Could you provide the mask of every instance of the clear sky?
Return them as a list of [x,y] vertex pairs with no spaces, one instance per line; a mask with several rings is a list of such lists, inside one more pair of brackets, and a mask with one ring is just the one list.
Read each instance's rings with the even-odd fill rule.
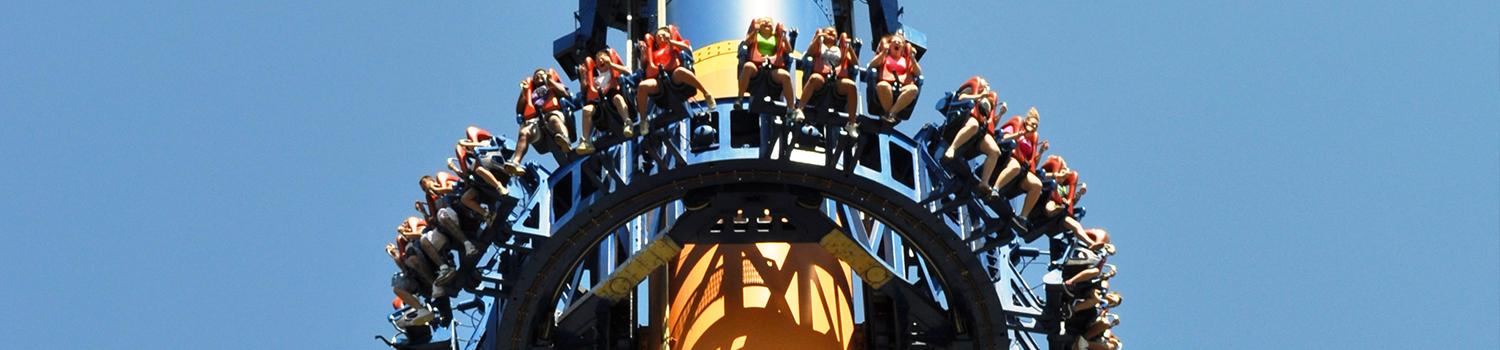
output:
[[[1120,335],[1135,349],[1500,348],[1500,5],[1493,1],[1265,1],[1234,3],[1191,1],[951,1],[912,3],[904,20],[929,34],[931,50],[923,63],[930,86],[950,90],[971,74],[986,75],[1013,108],[1040,107],[1044,135],[1090,182],[1088,225],[1108,227],[1121,247],[1116,285],[1126,296]],[[372,335],[387,332],[390,263],[381,248],[418,194],[416,177],[437,170],[464,126],[474,123],[510,135],[515,83],[534,67],[550,64],[551,41],[571,29],[572,1],[453,3],[409,2],[6,1],[0,9],[0,204],[6,248],[0,305],[9,317],[0,336],[12,348],[138,349],[167,343],[172,348],[376,348]]]

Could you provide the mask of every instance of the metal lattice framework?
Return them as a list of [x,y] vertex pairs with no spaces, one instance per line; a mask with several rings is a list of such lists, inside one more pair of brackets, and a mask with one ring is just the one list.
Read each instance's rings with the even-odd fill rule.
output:
[[[508,349],[535,348],[636,348],[634,315],[643,304],[643,282],[681,252],[685,243],[814,242],[849,266],[866,311],[867,337],[884,337],[869,348],[1041,348],[1032,334],[1057,334],[1039,325],[1047,301],[1037,294],[1051,263],[1056,264],[1071,244],[1065,233],[1024,232],[1006,224],[1007,215],[958,189],[961,175],[932,156],[944,145],[934,124],[911,138],[875,117],[864,114],[859,138],[843,133],[840,114],[829,109],[824,117],[796,123],[785,115],[785,105],[768,99],[752,103],[748,110],[731,112],[727,101],[714,101],[715,106],[694,105],[683,103],[653,110],[649,137],[623,138],[602,129],[598,153],[577,158],[539,144],[539,151],[552,153],[560,166],[550,170],[531,164],[527,175],[508,179],[511,192],[492,205],[507,214],[477,235],[489,246],[474,268],[481,277],[460,296],[459,317],[446,325],[450,340],[405,348]],[[857,80],[868,87],[874,73],[861,69]],[[581,45],[597,48],[597,39],[575,36]],[[835,2],[837,10],[847,12],[848,1]],[[936,116],[949,112],[944,97]],[[573,57],[560,51],[559,62]]]

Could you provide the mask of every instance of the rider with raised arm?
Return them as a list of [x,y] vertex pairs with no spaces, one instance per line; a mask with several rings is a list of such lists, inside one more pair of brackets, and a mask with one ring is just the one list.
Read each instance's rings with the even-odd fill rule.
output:
[[549,130],[553,132],[553,140],[558,147],[559,152],[571,152],[571,143],[566,122],[567,117],[562,111],[562,100],[568,98],[567,90],[554,70],[538,68],[528,77],[520,82],[521,93],[518,97],[516,111],[523,119],[519,128],[516,150],[512,158],[504,166],[505,171],[512,175],[525,174],[521,162],[529,145],[541,136],[540,123],[547,123]]
[[851,46],[851,42],[847,33],[838,33],[834,27],[826,27],[817,30],[806,52],[807,55],[813,55],[812,64],[800,98],[797,102],[795,109],[800,111],[806,107],[809,99],[831,81],[836,85],[834,93],[846,99],[845,111],[848,115],[848,121],[844,130],[851,135],[856,135],[858,94],[856,85],[849,72],[849,65],[857,59],[856,52]]
[[441,232],[461,242],[466,256],[474,256],[479,253],[478,248],[470,240],[462,227],[458,214],[451,204],[454,190],[458,184],[458,178],[446,172],[439,172],[436,177],[424,176],[418,181],[424,193],[425,202],[421,201],[415,202],[416,209],[426,217],[429,222],[437,222]]
[[[652,34],[647,36],[639,43],[642,53],[642,62],[645,68],[645,74],[638,87],[636,98],[641,125],[640,135],[646,134],[650,127],[646,115],[650,108],[646,108],[649,97],[656,95],[671,85],[687,86],[702,92],[705,100],[712,104],[713,98],[700,82],[694,73],[681,62],[683,53],[690,53],[692,49],[689,43],[679,35],[674,25],[659,28]],[[670,74],[670,81],[662,81],[664,74]]]
[[791,45],[783,25],[768,17],[752,19],[742,44],[749,48],[749,56],[741,68],[738,78],[738,91],[735,101],[735,108],[739,109],[743,99],[748,93],[749,82],[760,73],[770,73],[772,82],[781,87],[781,92],[790,112],[794,117],[800,113],[799,109],[792,108],[795,104],[794,87],[791,83],[791,75],[787,69],[788,63],[785,58],[785,54],[792,50]]
[[[388,243],[385,248],[387,253],[399,269],[392,277],[391,282],[392,290],[398,301],[413,307],[417,312],[412,319],[406,322],[415,324],[424,323],[433,318],[433,314],[421,301],[417,296],[430,293],[430,286],[433,279],[432,273],[414,252],[407,249],[416,249],[410,245],[412,241],[398,227],[398,234],[395,239],[395,243]],[[415,218],[409,218],[400,225],[407,228],[414,224]]]
[[[956,117],[962,118],[962,125],[942,156],[944,161],[953,160],[957,155],[957,150],[970,142],[976,142],[980,152],[987,157],[981,167],[980,179],[990,179],[1001,156],[1001,151],[993,135],[996,122],[1007,110],[1006,104],[998,101],[998,94],[991,89],[989,83],[983,77],[973,76],[958,89],[955,99],[961,101],[973,101],[974,105],[970,110]],[[998,188],[981,181],[986,196],[993,200],[999,197]],[[960,122],[950,119],[951,124]]]
[[599,108],[613,108],[622,120],[623,137],[634,137],[634,122],[629,110],[620,79],[622,75],[630,73],[630,69],[626,67],[615,50],[606,48],[597,52],[583,63],[579,70],[582,77],[580,81],[586,100],[582,108],[583,118],[581,122],[580,145],[574,150],[580,154],[588,154],[593,152],[592,135],[595,114],[604,112]]
[[1038,141],[1039,114],[1036,108],[1032,106],[1024,118],[1020,116],[1014,116],[995,132],[1001,136],[996,142],[1003,142],[1012,140],[1016,141],[1016,148],[1011,152],[1012,156],[1001,171],[992,186],[997,189],[1003,189],[1019,176],[1021,180],[1020,187],[1027,193],[1018,218],[1020,222],[1026,223],[1032,209],[1036,204],[1042,188],[1041,180],[1033,170],[1040,155],[1048,149],[1049,145],[1046,141]]
[[916,83],[917,77],[921,75],[921,68],[915,57],[915,48],[907,41],[903,32],[898,30],[881,40],[875,51],[875,55],[868,65],[871,69],[879,68],[880,76],[876,88],[877,100],[885,113],[881,117],[887,124],[894,124],[898,113],[911,105],[918,96],[919,89]]

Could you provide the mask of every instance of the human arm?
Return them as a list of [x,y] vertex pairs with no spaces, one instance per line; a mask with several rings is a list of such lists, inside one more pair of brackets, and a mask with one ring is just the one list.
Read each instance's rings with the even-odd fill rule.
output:
[[419,200],[414,202],[414,208],[421,214],[425,216],[431,216],[426,203],[423,201]]
[[455,163],[456,159],[451,157],[447,159],[446,164],[448,168],[456,174],[463,174],[463,171],[462,171],[457,167]]
[[909,74],[912,80],[915,80],[915,77],[922,75],[921,70],[921,66],[915,56],[916,52],[913,45],[908,42],[906,45],[907,48],[906,52],[910,59]]
[[568,97],[568,90],[567,86],[562,83],[558,80],[554,80],[550,78],[550,72],[549,77],[546,83],[549,87],[553,95],[557,97]]
[[690,45],[683,41],[670,39],[667,40],[668,44],[674,47],[679,50],[684,50],[691,51],[692,49]]
[[624,74],[628,74],[630,71],[630,69],[622,64],[616,63],[615,61],[611,60],[604,63],[604,64],[611,69],[617,72]]
[[523,79],[520,84],[521,91],[519,92],[517,101],[516,106],[516,113],[520,114],[524,113],[526,107],[529,102],[528,98],[527,93],[530,87],[530,83],[529,79]]

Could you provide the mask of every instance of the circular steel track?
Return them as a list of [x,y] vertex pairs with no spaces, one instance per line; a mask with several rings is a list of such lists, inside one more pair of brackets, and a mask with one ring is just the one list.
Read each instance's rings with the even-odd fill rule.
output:
[[506,298],[499,306],[498,323],[486,337],[493,349],[527,349],[537,347],[538,332],[551,323],[554,304],[568,275],[602,239],[641,213],[679,199],[690,190],[719,187],[782,185],[817,189],[827,198],[850,205],[885,222],[902,235],[935,269],[935,277],[945,288],[953,319],[955,341],[983,349],[1007,348],[1010,341],[1000,299],[985,266],[941,217],[903,194],[877,181],[828,167],[782,160],[752,158],[710,161],[687,165],[650,175],[640,175],[627,186],[620,186],[611,192],[602,191],[591,203],[568,216],[571,220],[554,224],[552,237],[538,242],[528,256]]

